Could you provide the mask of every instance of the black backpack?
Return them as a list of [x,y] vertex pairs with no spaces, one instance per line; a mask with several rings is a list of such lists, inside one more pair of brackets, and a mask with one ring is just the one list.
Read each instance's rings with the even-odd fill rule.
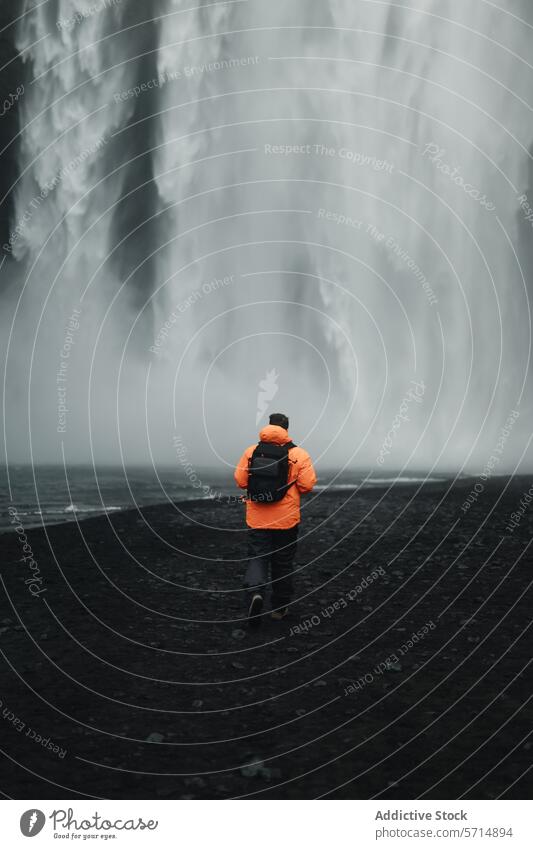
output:
[[251,501],[261,503],[271,503],[279,501],[284,497],[288,489],[295,481],[288,483],[289,471],[289,462],[288,453],[290,449],[296,447],[294,443],[290,442],[283,445],[265,442],[259,442],[253,453],[249,462],[247,494]]

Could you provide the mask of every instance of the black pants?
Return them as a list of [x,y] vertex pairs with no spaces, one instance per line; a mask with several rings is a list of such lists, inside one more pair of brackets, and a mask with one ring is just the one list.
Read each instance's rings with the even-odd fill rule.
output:
[[245,589],[248,600],[255,592],[265,596],[269,582],[269,565],[272,590],[272,609],[285,607],[290,603],[293,593],[293,588],[291,572],[296,551],[299,526],[296,525],[289,529],[276,530],[266,529],[248,529],[248,552],[249,560],[245,578]]

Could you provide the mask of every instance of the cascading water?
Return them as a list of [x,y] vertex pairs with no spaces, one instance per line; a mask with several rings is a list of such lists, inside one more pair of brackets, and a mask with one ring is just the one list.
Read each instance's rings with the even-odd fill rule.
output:
[[[23,434],[29,388],[32,448],[37,459],[60,460],[60,442],[72,458],[172,459],[176,434],[196,463],[232,463],[239,448],[253,437],[261,381],[273,373],[270,406],[291,412],[296,437],[329,465],[373,466],[396,421],[384,468],[482,468],[512,411],[520,411],[501,468],[512,468],[526,448],[531,397],[529,366],[532,232],[519,198],[528,193],[533,132],[533,69],[527,60],[533,17],[528,0],[515,3],[511,14],[488,3],[466,4],[426,0],[413,9],[401,2],[202,2],[167,0],[151,4],[149,16],[135,0],[56,3],[32,2],[21,23],[19,45],[31,78],[22,107],[23,128],[10,260],[2,272],[18,280],[10,295],[20,297],[8,363],[8,444],[27,456]],[[68,427],[57,434],[57,379],[71,310],[81,311],[68,356]]]

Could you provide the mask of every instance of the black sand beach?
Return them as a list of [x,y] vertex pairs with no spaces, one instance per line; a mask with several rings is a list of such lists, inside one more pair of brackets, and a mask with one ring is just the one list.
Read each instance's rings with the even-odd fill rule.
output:
[[296,598],[290,619],[275,624],[267,616],[261,629],[251,634],[245,627],[240,587],[245,553],[242,506],[202,501],[149,508],[26,532],[41,582],[25,584],[32,576],[16,533],[2,535],[2,597],[0,610],[2,790],[13,798],[334,798],[525,798],[531,785],[531,565],[532,509],[525,510],[513,532],[505,530],[532,478],[488,480],[474,504],[464,514],[461,507],[476,481],[370,489],[317,496],[306,502],[297,559]]

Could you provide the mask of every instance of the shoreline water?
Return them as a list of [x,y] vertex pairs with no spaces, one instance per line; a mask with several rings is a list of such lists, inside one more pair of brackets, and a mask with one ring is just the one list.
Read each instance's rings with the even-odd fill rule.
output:
[[[8,509],[15,506],[26,529],[84,521],[93,518],[131,510],[143,509],[151,505],[175,503],[188,503],[195,501],[224,503],[231,499],[239,501],[243,494],[226,479],[218,479],[207,473],[204,478],[213,481],[208,488],[215,494],[199,496],[196,488],[167,478],[164,486],[155,488],[152,482],[141,485],[136,483],[135,500],[126,478],[116,483],[118,469],[110,471],[113,485],[110,491],[104,474],[97,478],[93,477],[78,486],[70,484],[62,500],[55,493],[54,481],[46,481],[39,489],[39,502],[30,502],[29,497],[36,492],[31,480],[31,489],[27,482],[20,497],[9,499],[6,495],[0,502],[0,535],[11,532]],[[315,495],[321,492],[336,493],[351,492],[363,489],[405,486],[411,487],[449,484],[467,480],[476,481],[473,476],[462,476],[454,482],[452,477],[443,475],[402,474],[374,477],[361,473],[349,475],[350,480],[331,483],[332,473],[321,479],[315,489]],[[47,499],[46,491],[54,491],[54,502]],[[84,476],[89,471],[88,467],[81,467]],[[31,466],[23,471],[30,477]],[[67,500],[66,495],[71,495],[72,501]],[[58,471],[64,479],[63,469]],[[500,476],[503,481],[508,476]]]

